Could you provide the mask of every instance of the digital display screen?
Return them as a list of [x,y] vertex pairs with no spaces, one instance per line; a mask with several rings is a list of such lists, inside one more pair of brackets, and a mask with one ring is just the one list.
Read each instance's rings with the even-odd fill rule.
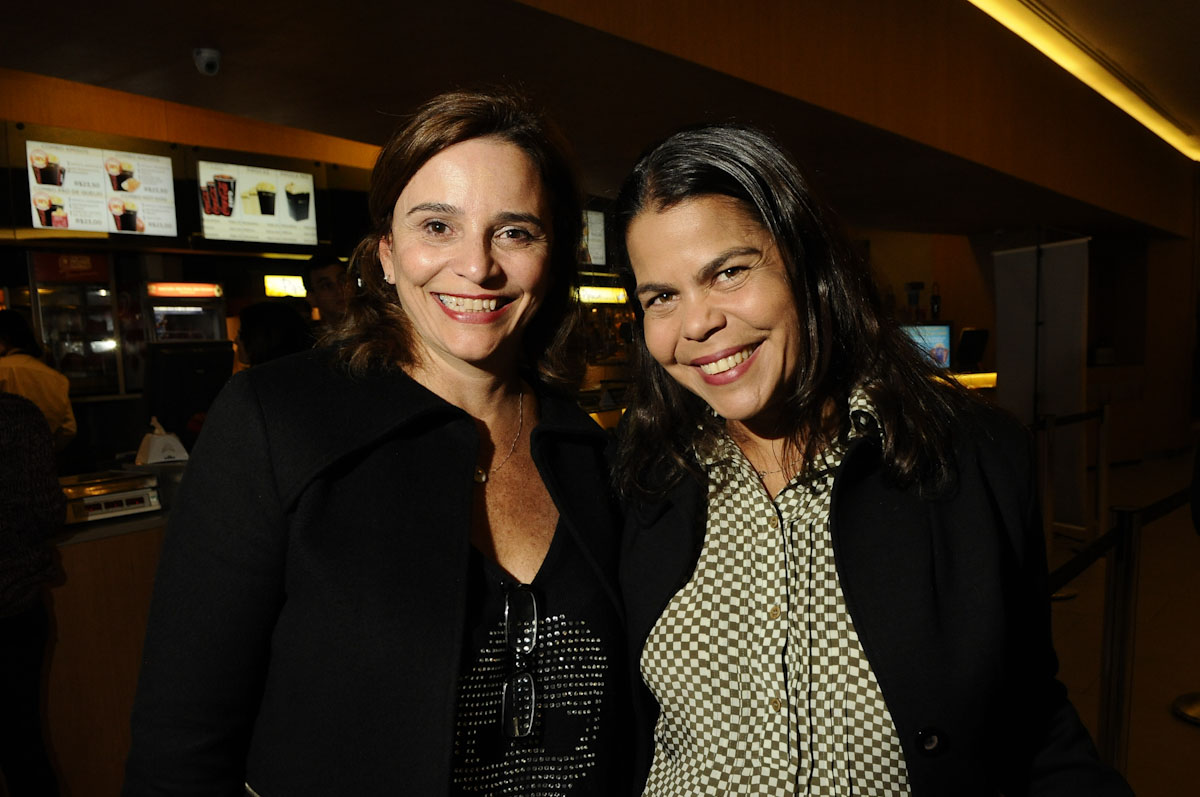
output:
[[951,329],[949,324],[922,324],[918,325],[904,325],[903,329],[917,345],[924,352],[939,366],[948,368],[950,364]]
[[317,226],[314,202],[314,179],[312,174],[246,165],[198,161],[198,174],[202,233],[206,239],[249,242],[308,245],[317,245]]
[[601,265],[606,265],[606,253],[605,222],[604,213],[600,211],[584,210],[583,215],[583,228],[581,240],[581,251],[580,262],[584,264]]
[[59,144],[28,140],[26,144],[26,161],[33,227],[40,228],[175,237],[177,229],[172,163],[168,157]]

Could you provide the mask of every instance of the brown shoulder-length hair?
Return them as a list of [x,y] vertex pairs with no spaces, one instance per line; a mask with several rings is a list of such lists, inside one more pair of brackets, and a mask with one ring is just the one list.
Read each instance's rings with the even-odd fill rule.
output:
[[858,256],[833,212],[818,198],[792,157],[770,135],[749,126],[727,123],[688,128],[669,137],[642,156],[623,185],[617,200],[618,241],[631,304],[635,310],[634,385],[619,441],[615,479],[621,493],[629,497],[658,496],[690,472],[699,473],[695,452],[709,448],[724,427],[703,401],[676,382],[647,352],[642,328],[643,312],[637,301],[626,247],[626,231],[638,214],[661,212],[693,198],[712,196],[732,197],[770,234],[783,259],[801,325],[802,341],[799,366],[785,396],[786,438],[805,461],[849,432],[848,398],[855,388],[864,388],[879,419],[885,471],[897,484],[914,484],[933,492],[949,487],[954,479],[949,417],[971,399],[956,383],[948,382],[884,311],[867,262]]
[[349,276],[356,288],[349,302],[346,316],[323,336],[321,344],[333,347],[353,374],[373,369],[389,369],[416,364],[417,356],[410,322],[394,288],[385,282],[379,258],[379,242],[392,231],[393,213],[398,197],[417,171],[436,154],[458,143],[479,138],[494,138],[513,144],[525,152],[539,172],[551,214],[550,286],[544,301],[522,338],[523,367],[534,369],[545,383],[562,388],[574,387],[580,375],[579,358],[571,356],[573,332],[577,324],[577,267],[582,218],[580,195],[565,140],[543,111],[522,95],[506,88],[493,91],[457,91],[438,95],[424,104],[394,132],[381,150],[372,172],[368,200],[370,230],[351,255]]

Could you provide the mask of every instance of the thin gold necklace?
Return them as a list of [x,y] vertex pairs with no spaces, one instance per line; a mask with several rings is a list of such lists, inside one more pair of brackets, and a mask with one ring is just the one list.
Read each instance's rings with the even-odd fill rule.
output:
[[[503,460],[495,467],[491,469],[490,473],[495,474],[500,471],[513,455],[515,448],[523,430],[523,390],[519,394],[519,421],[518,428],[507,453]],[[479,484],[485,483],[489,477],[489,472],[481,467],[477,466],[474,475],[474,481]]]

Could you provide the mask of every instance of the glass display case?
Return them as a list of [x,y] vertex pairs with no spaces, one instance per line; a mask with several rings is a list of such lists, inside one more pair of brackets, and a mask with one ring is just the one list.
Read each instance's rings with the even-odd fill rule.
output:
[[68,377],[74,394],[119,393],[118,349],[110,289],[102,284],[39,284],[37,291],[41,310],[42,332],[45,350],[52,366]]
[[47,363],[69,378],[72,395],[116,394],[122,392],[122,385],[110,261],[106,255],[37,252],[30,255],[36,291],[36,317],[40,323]]

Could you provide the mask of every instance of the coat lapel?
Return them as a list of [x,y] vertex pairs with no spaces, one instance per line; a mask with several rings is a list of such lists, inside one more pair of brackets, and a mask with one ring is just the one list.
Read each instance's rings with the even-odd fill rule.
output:
[[638,502],[627,509],[619,579],[627,613],[630,636],[637,648],[631,652],[635,658],[640,656],[642,645],[670,600],[687,581],[694,570],[704,538],[706,509],[706,484],[697,477],[686,476],[665,497],[653,502]]
[[618,551],[616,530],[619,524],[604,456],[607,439],[604,431],[574,406],[554,396],[542,395],[540,399],[541,417],[531,436],[531,447],[535,464],[567,530],[599,577],[607,595],[620,613],[621,601],[609,574],[616,572]]
[[296,362],[273,368],[274,362],[246,371],[263,405],[272,409],[264,418],[269,438],[286,442],[290,457],[279,462],[276,469],[277,489],[287,507],[317,475],[346,458],[358,455],[408,424],[430,425],[466,415],[401,372],[371,372],[362,376],[352,376],[325,350],[314,350],[295,359],[307,360],[306,367],[296,367]]

